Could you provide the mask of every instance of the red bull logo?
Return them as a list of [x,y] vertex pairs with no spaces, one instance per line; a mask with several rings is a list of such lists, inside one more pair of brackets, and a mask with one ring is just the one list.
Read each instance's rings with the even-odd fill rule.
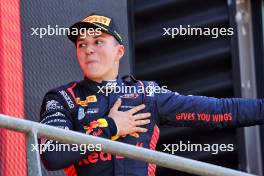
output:
[[[138,133],[136,132],[132,132],[134,133],[130,133],[129,136],[136,138],[139,138],[140,137]],[[128,135],[119,136],[115,135],[117,136],[113,136],[112,135],[111,140],[116,140],[120,138],[120,137],[124,137],[123,138],[127,136]]]
[[[107,122],[104,118],[101,118],[95,121],[90,122],[89,125],[90,126],[86,126],[82,127],[86,130],[86,134],[91,134],[92,132],[92,135],[99,136],[99,131],[101,131],[100,135],[102,132],[102,130],[100,129],[97,130],[97,132],[94,132],[94,128],[95,129],[99,127],[108,127],[108,123]],[[140,137],[138,133],[136,132],[132,132],[134,133],[130,133],[129,136],[136,138],[139,138]],[[119,136],[115,135],[117,136],[113,136],[112,135],[111,140],[116,140],[120,138],[120,137],[124,137],[123,138],[127,136],[128,135]]]
[[[111,154],[103,152],[94,152],[90,154],[89,154],[87,158],[84,159],[78,163],[79,166],[93,164],[97,163],[99,161],[108,161],[112,160],[112,156],[113,157]],[[119,159],[121,158],[125,158],[122,156],[114,156]]]
[[[85,165],[94,164],[101,161],[108,161],[112,160],[113,156],[114,157],[117,159],[122,159],[126,157],[119,155],[112,155],[108,153],[102,152],[94,152],[90,154],[89,153],[88,157],[80,161],[79,161],[78,165],[80,166]],[[139,147],[143,147],[143,142],[137,142],[135,145]]]
[[[89,123],[89,126],[86,126],[82,127],[86,130],[86,134],[91,134],[94,130],[95,128],[102,127],[108,127],[108,124],[106,120],[102,118],[99,119],[95,121],[93,121]],[[100,130],[102,131],[101,128]],[[98,136],[97,134],[96,136]]]

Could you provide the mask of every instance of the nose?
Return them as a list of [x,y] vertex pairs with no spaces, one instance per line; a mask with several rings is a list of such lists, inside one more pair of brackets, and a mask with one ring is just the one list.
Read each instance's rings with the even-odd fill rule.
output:
[[94,49],[91,45],[87,45],[85,49],[86,54],[88,54],[89,55],[94,53]]

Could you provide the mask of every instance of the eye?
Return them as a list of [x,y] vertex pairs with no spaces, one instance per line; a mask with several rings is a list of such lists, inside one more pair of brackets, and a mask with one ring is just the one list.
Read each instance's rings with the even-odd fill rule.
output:
[[78,48],[81,48],[86,47],[86,44],[84,43],[79,43],[78,46]]
[[102,40],[96,40],[95,43],[96,45],[100,45],[104,43],[103,42]]

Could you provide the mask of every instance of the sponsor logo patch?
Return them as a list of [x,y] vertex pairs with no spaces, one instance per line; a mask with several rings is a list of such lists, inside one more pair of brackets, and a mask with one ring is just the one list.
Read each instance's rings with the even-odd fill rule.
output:
[[121,108],[127,109],[131,109],[135,107],[136,106],[130,106],[122,105]]
[[51,101],[47,101],[46,106],[46,111],[53,110],[62,110],[63,108],[63,106],[60,106],[58,101],[54,100],[49,100]]
[[88,114],[94,114],[99,112],[99,108],[88,108],[86,112]]
[[84,109],[81,107],[79,107],[78,114],[78,120],[82,120],[85,116]]
[[68,105],[71,109],[74,108],[74,103],[73,102],[67,93],[63,90],[59,91],[59,93],[63,96],[66,101]]
[[95,95],[91,95],[91,96],[86,97],[86,99],[82,101],[82,99],[81,101],[79,97],[77,98],[76,99],[76,103],[81,106],[83,107],[87,107],[89,103],[92,103],[97,102],[97,99]]
[[133,93],[129,94],[125,94],[120,96],[120,98],[132,99],[136,99],[139,95],[136,93]]
[[103,16],[95,15],[91,15],[93,16],[90,16],[84,19],[83,22],[98,23],[108,26],[109,26],[109,25],[111,21],[111,19],[107,17]]
[[[89,134],[95,131],[93,130],[98,127],[108,127],[108,124],[106,120],[102,118],[101,118],[95,121],[90,122],[89,125],[90,126],[86,126],[82,127],[86,130],[86,134]],[[97,131],[98,133],[98,130]]]

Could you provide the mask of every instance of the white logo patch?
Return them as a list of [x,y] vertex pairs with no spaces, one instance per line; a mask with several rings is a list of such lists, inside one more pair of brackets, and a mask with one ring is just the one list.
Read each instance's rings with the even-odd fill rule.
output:
[[82,120],[85,116],[84,109],[81,107],[79,107],[78,114],[78,120]]
[[64,107],[60,106],[58,101],[54,100],[49,100],[51,101],[47,101],[46,107],[46,111],[49,110],[58,110],[58,109],[62,110],[63,108]]

